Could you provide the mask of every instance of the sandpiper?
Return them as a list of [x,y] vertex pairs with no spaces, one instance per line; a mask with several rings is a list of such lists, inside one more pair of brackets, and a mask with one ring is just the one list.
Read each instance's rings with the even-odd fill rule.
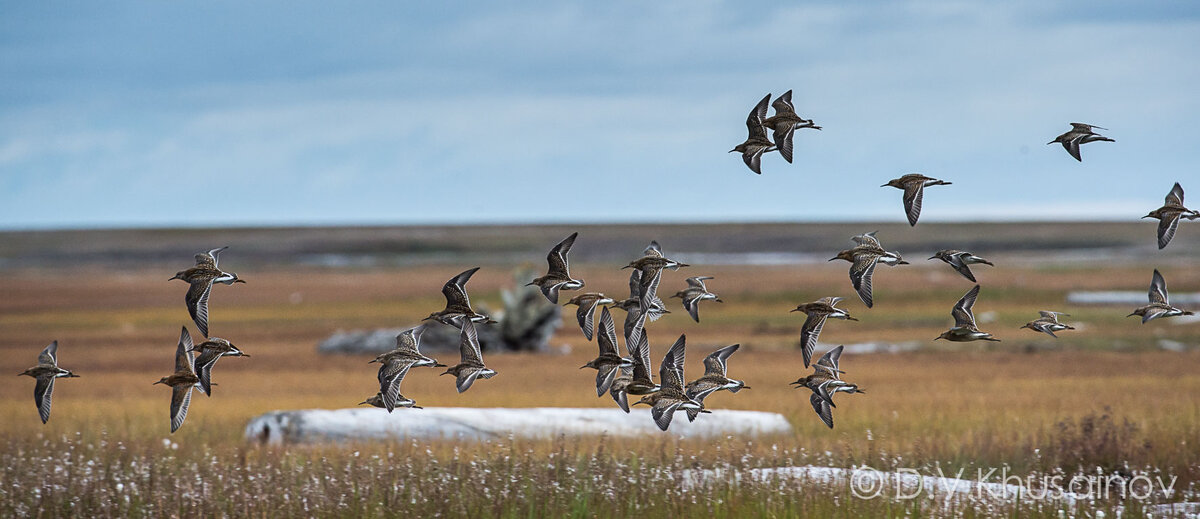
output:
[[795,129],[808,128],[816,130],[822,130],[820,126],[815,125],[814,121],[801,118],[796,113],[791,100],[792,90],[788,90],[785,94],[778,97],[772,104],[776,111],[775,115],[767,118],[763,121],[763,125],[773,130],[773,141],[778,151],[788,163],[793,163],[793,138]]
[[635,328],[634,324],[643,316],[651,322],[658,320],[661,316],[670,312],[665,308],[665,304],[657,295],[657,291],[660,284],[662,272],[661,270],[655,271],[646,284],[642,287],[642,271],[636,269],[631,273],[630,282],[631,297],[613,304],[613,306],[628,312],[624,321],[624,334],[627,346],[630,344],[630,332]]
[[222,283],[228,285],[236,283],[246,283],[235,273],[228,273],[221,271],[218,267],[218,258],[220,253],[229,247],[226,246],[199,253],[195,255],[196,266],[178,272],[168,280],[181,279],[191,284],[185,296],[185,301],[191,316],[203,336],[208,337],[208,303],[211,290],[214,283]]
[[994,338],[991,334],[978,330],[972,311],[980,290],[980,285],[976,285],[971,289],[954,306],[951,314],[955,321],[955,326],[934,339],[944,339],[954,342],[968,342],[978,340],[984,340],[997,342],[1001,340]]
[[1157,269],[1153,273],[1152,282],[1149,291],[1149,304],[1138,308],[1132,313],[1127,316],[1141,316],[1143,324],[1154,319],[1186,315],[1195,315],[1192,311],[1181,310],[1170,305],[1168,292],[1164,279]]
[[445,308],[441,311],[432,313],[423,320],[435,320],[441,323],[457,327],[461,327],[460,323],[465,319],[474,322],[481,322],[486,324],[495,322],[488,316],[475,313],[471,307],[468,295],[465,289],[465,285],[471,277],[481,267],[476,267],[465,271],[448,280],[442,288],[442,292],[447,302]]
[[684,385],[684,362],[686,337],[682,334],[666,354],[660,367],[659,377],[661,385],[659,390],[644,397],[633,405],[644,404],[652,406],[651,413],[656,424],[661,430],[666,431],[671,423],[674,413],[679,410],[703,410],[702,404],[687,396]]
[[390,412],[399,404],[400,397],[399,390],[401,382],[409,369],[416,366],[439,367],[447,367],[434,359],[419,353],[419,344],[420,338],[425,329],[425,324],[402,332],[396,336],[396,348],[380,355],[368,363],[381,362],[378,374],[378,378],[383,406]]
[[38,356],[38,364],[19,373],[36,379],[34,394],[35,403],[38,409],[41,420],[44,425],[48,420],[50,415],[54,383],[56,378],[76,378],[80,377],[69,370],[58,367],[56,354],[59,341],[55,340],[46,347]]
[[[686,396],[694,400],[702,405],[705,398],[714,392],[721,390],[727,390],[734,394],[743,389],[750,389],[743,381],[727,378],[727,362],[729,357],[741,347],[739,343],[716,350],[704,359],[705,373],[702,377],[687,384],[685,391]],[[701,409],[688,409],[686,413],[689,421],[693,421],[700,413]]]
[[619,353],[615,325],[609,310],[606,306],[602,311],[600,321],[601,328],[597,340],[599,351],[599,356],[579,368],[592,368],[598,371],[596,379],[596,391],[598,397],[609,391],[621,367],[633,367],[633,360],[621,357]]
[[868,308],[873,307],[872,288],[872,281],[873,273],[877,263],[882,263],[892,266],[908,264],[897,252],[891,252],[884,250],[875,236],[877,230],[851,238],[858,245],[851,249],[842,251],[828,261],[840,259],[852,262],[849,272],[849,277],[860,298]]
[[[424,409],[420,406],[415,405],[415,401],[397,393],[394,401],[393,408],[398,407],[418,409]],[[386,408],[386,407],[382,393],[376,393],[376,394],[359,403],[358,405],[370,405],[379,408]],[[387,410],[391,412],[392,408]]]
[[199,355],[194,360],[194,367],[199,380],[200,389],[206,396],[211,396],[211,371],[218,359],[224,356],[251,356],[242,351],[229,341],[218,337],[210,337],[205,341],[188,349],[189,352],[198,351]]
[[170,409],[171,423],[171,434],[181,427],[186,417],[190,403],[192,390],[197,387],[200,380],[195,371],[193,355],[189,352],[193,347],[193,341],[185,325],[181,331],[175,358],[175,371],[172,375],[162,378],[153,384],[164,384],[172,387],[172,397]]
[[822,298],[816,301],[799,305],[791,312],[804,312],[807,316],[801,330],[801,338],[802,354],[805,367],[809,367],[812,354],[817,344],[819,336],[827,319],[831,317],[837,319],[859,321],[845,310],[834,306],[844,298],[831,296]]
[[632,379],[633,370],[633,366],[620,366],[618,373],[610,385],[609,394],[618,405],[624,412],[629,413],[629,407],[626,388]]
[[844,392],[849,394],[860,393],[866,393],[856,384],[848,383],[840,379],[839,373],[843,373],[839,366],[839,360],[844,347],[840,345],[828,352],[813,365],[814,373],[790,383],[798,388],[807,388],[811,390],[810,401],[816,413],[829,428],[833,429],[832,408],[837,406],[833,403],[832,397],[835,393]]
[[476,328],[471,320],[463,320],[460,335],[460,363],[447,369],[442,375],[451,374],[456,377],[456,386],[459,393],[466,391],[477,378],[488,379],[496,375],[495,371],[486,367],[483,363]]
[[1060,143],[1072,157],[1081,162],[1080,145],[1083,144],[1096,141],[1102,141],[1115,142],[1113,139],[1102,136],[1092,130],[1097,129],[1108,130],[1098,126],[1081,123],[1070,123],[1073,129],[1067,131],[1046,144]]
[[576,313],[579,325],[587,340],[592,340],[594,333],[594,317],[597,306],[611,304],[615,302],[612,298],[608,297],[602,293],[585,293],[577,296],[568,301],[566,305],[574,304],[579,306]]
[[1053,337],[1057,338],[1054,332],[1065,330],[1074,330],[1074,327],[1059,322],[1058,316],[1069,316],[1069,314],[1059,312],[1039,310],[1039,313],[1041,317],[1033,321],[1027,323],[1020,328],[1027,328],[1036,331],[1045,333]]
[[632,261],[623,268],[634,268],[642,271],[642,276],[641,280],[643,289],[650,280],[655,272],[660,271],[665,268],[675,270],[689,265],[665,257],[662,252],[660,247],[656,241],[652,241],[650,245],[643,251],[644,255],[639,259]]
[[748,130],[748,138],[729,152],[740,152],[747,167],[757,174],[761,174],[761,156],[766,152],[777,150],[775,146],[767,137],[765,123],[767,112],[767,104],[771,96],[767,94],[755,107],[749,114],[746,123]]
[[945,249],[937,252],[928,260],[938,259],[948,264],[964,277],[972,282],[977,282],[969,267],[970,264],[985,264],[991,266],[995,266],[992,262],[968,252],[951,249]]
[[1184,197],[1184,191],[1177,181],[1165,198],[1165,202],[1163,206],[1151,212],[1142,218],[1154,218],[1159,220],[1157,231],[1159,249],[1163,249],[1171,240],[1175,234],[1181,217],[1193,220],[1200,217],[1200,212],[1188,209],[1183,205]]
[[695,276],[687,279],[688,288],[679,291],[671,297],[680,297],[684,307],[695,321],[699,323],[698,310],[698,303],[705,300],[712,300],[719,303],[724,302],[715,294],[707,291],[704,281],[714,279],[712,276]]
[[943,185],[948,185],[952,183],[919,174],[906,174],[899,178],[891,180],[880,187],[893,187],[903,190],[903,203],[910,226],[915,226],[920,215],[922,204],[924,187]]
[[549,253],[547,257],[549,266],[547,274],[531,281],[527,286],[537,285],[550,302],[556,304],[558,303],[558,295],[560,290],[574,290],[584,287],[584,281],[571,278],[567,258],[569,251],[578,235],[577,231],[557,244]]

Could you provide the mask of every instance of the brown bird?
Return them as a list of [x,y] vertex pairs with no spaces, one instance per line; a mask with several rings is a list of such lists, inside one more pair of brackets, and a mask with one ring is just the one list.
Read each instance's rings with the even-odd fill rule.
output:
[[459,274],[447,281],[443,287],[442,292],[447,302],[445,308],[441,311],[432,313],[423,320],[435,320],[441,323],[461,328],[460,322],[465,318],[473,322],[481,322],[486,324],[495,322],[490,317],[474,312],[465,289],[465,285],[471,277],[481,267],[475,267]]
[[757,174],[761,174],[761,156],[766,152],[773,151],[777,148],[767,137],[765,123],[767,111],[767,104],[771,96],[767,94],[755,107],[749,114],[746,123],[748,130],[748,138],[742,143],[737,145],[729,153],[740,152],[747,167]]
[[592,340],[594,333],[594,318],[596,307],[602,305],[613,304],[614,300],[606,296],[602,293],[585,293],[576,296],[567,302],[566,305],[574,304],[579,306],[576,312],[578,323],[587,340]]
[[1163,249],[1171,240],[1175,234],[1181,217],[1193,220],[1200,216],[1200,212],[1188,209],[1183,205],[1184,193],[1180,184],[1176,182],[1171,190],[1167,195],[1163,206],[1151,212],[1142,218],[1154,218],[1159,220],[1157,232],[1159,249]]
[[1193,312],[1179,309],[1170,305],[1169,296],[1164,278],[1157,269],[1153,272],[1152,283],[1149,290],[1149,304],[1138,308],[1132,313],[1127,316],[1141,316],[1143,324],[1154,319],[1186,315],[1194,315]]
[[557,244],[549,253],[547,257],[549,266],[547,274],[531,281],[527,286],[537,285],[550,302],[556,304],[558,303],[558,294],[560,290],[574,290],[584,287],[584,281],[571,278],[567,258],[569,251],[578,235],[577,231]]
[[164,377],[154,384],[164,384],[172,387],[172,397],[170,409],[171,423],[171,434],[181,427],[186,417],[190,403],[192,391],[200,381],[194,369],[193,358],[190,351],[193,347],[192,339],[186,327],[182,327],[175,358],[175,372],[168,377]]
[[937,252],[928,259],[938,259],[948,264],[964,277],[972,282],[977,282],[969,267],[970,264],[985,264],[991,266],[995,265],[984,258],[975,255],[969,252],[950,249],[945,249]]
[[845,310],[834,306],[844,298],[829,296],[810,303],[798,305],[792,312],[804,312],[807,317],[802,327],[801,336],[802,355],[805,367],[809,367],[811,357],[818,341],[819,336],[827,319],[831,317],[837,319],[859,321]]
[[832,408],[837,406],[832,401],[833,395],[839,392],[851,394],[860,393],[865,393],[857,384],[847,383],[840,378],[839,374],[844,373],[839,366],[839,360],[844,347],[840,345],[828,352],[813,365],[814,373],[790,383],[797,389],[806,388],[811,389],[810,402],[814,410],[822,420],[829,428],[833,429]]
[[188,351],[198,351],[199,355],[194,360],[194,365],[199,381],[199,386],[204,395],[211,396],[211,371],[218,359],[224,356],[241,356],[246,357],[250,356],[239,349],[229,341],[221,338],[213,337],[189,349]]
[[1058,317],[1060,315],[1068,316],[1064,313],[1049,311],[1039,311],[1040,318],[1025,324],[1022,329],[1027,328],[1036,331],[1045,333],[1053,337],[1057,338],[1054,332],[1065,330],[1073,330],[1076,328],[1059,322]]
[[921,213],[924,187],[943,185],[948,185],[952,183],[919,174],[906,174],[899,178],[891,180],[880,187],[893,187],[903,190],[903,203],[910,226],[915,226]]
[[687,396],[684,385],[684,376],[685,336],[681,335],[666,354],[660,367],[660,381],[661,385],[658,391],[645,396],[633,405],[644,404],[652,406],[651,413],[656,425],[665,432],[669,427],[675,412],[679,410],[703,410],[702,404]]
[[1060,143],[1072,157],[1081,162],[1080,144],[1099,141],[1115,142],[1114,140],[1100,135],[1092,131],[1095,129],[1108,129],[1097,126],[1081,123],[1070,123],[1072,127],[1071,130],[1058,136],[1046,144]]
[[219,253],[229,247],[221,247],[204,252],[195,255],[196,266],[178,272],[168,280],[180,279],[189,283],[190,287],[185,296],[185,302],[193,320],[203,335],[208,337],[208,303],[211,290],[214,283],[221,283],[229,285],[236,283],[246,283],[235,273],[228,273],[221,271],[218,267]]
[[476,328],[471,320],[463,320],[460,336],[460,350],[461,358],[460,363],[447,369],[442,375],[449,374],[456,376],[456,386],[459,394],[470,388],[473,383],[477,378],[488,379],[496,375],[495,371],[486,367],[483,363]]
[[956,303],[952,310],[952,316],[955,320],[955,326],[934,339],[944,339],[954,342],[966,342],[980,340],[999,342],[1000,340],[995,338],[989,333],[981,331],[977,328],[972,309],[980,290],[980,286],[976,285],[971,289]]
[[[414,400],[406,398],[402,395],[397,393],[397,395],[393,405],[393,409],[397,407],[420,409],[424,409],[420,406],[417,406]],[[377,392],[376,394],[359,403],[358,405],[370,405],[379,408],[387,408],[382,395],[383,394]],[[388,412],[392,412],[390,408]]]
[[[729,357],[741,347],[739,343],[716,350],[704,359],[705,373],[702,377],[687,384],[685,391],[686,396],[703,405],[704,399],[709,395],[720,390],[727,390],[732,393],[736,393],[742,389],[750,389],[743,381],[727,378],[727,362]],[[687,409],[686,413],[689,421],[693,421],[703,411],[699,409]]]
[[434,367],[447,367],[434,359],[420,353],[419,348],[420,338],[425,329],[425,324],[414,328],[406,330],[396,336],[396,347],[392,350],[379,355],[369,363],[381,362],[378,374],[378,379],[383,406],[390,412],[397,406],[401,404],[402,397],[399,392],[401,382],[409,370],[413,367],[421,366]]
[[828,261],[841,259],[852,263],[849,272],[850,279],[860,298],[868,308],[873,307],[872,282],[874,269],[879,262],[892,266],[908,264],[897,252],[891,252],[884,250],[875,236],[876,232],[870,232],[853,237],[852,240],[857,244],[854,248],[842,251]]
[[686,280],[688,287],[679,291],[671,297],[676,297],[681,298],[684,307],[692,318],[698,323],[699,322],[698,311],[698,303],[705,300],[712,300],[719,303],[724,302],[715,294],[707,291],[704,281],[714,279],[712,276],[696,276],[691,277]]
[[597,369],[596,385],[597,397],[601,396],[611,389],[613,383],[622,367],[633,367],[633,360],[621,357],[619,353],[615,325],[609,310],[606,306],[602,311],[600,322],[600,333],[597,337],[599,352],[598,357],[583,365],[580,369],[588,368]]
[[79,378],[71,371],[58,367],[56,354],[58,345],[57,339],[46,347],[39,355],[37,365],[23,371],[20,375],[25,375],[36,379],[34,394],[35,403],[38,409],[41,421],[45,424],[48,420],[50,415],[54,383],[56,378]]
[[804,119],[797,115],[791,100],[792,90],[788,90],[785,94],[778,97],[772,104],[776,111],[776,115],[766,118],[763,122],[764,126],[773,130],[773,141],[778,151],[788,163],[793,163],[793,138],[795,130],[803,128],[810,128],[816,130],[822,130],[820,126],[815,125],[814,121]]

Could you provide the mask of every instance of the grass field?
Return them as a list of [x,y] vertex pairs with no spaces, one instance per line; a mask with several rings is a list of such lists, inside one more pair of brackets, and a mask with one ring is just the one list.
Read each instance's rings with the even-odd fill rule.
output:
[[[708,442],[679,440],[668,434],[631,441],[596,438],[478,442],[433,441],[267,448],[244,442],[241,430],[249,418],[274,409],[350,407],[375,391],[375,376],[366,356],[319,356],[314,345],[336,329],[410,326],[441,305],[440,284],[470,264],[337,270],[297,266],[237,270],[250,283],[213,289],[211,333],[231,340],[253,357],[223,360],[216,369],[214,397],[195,399],[185,426],[169,435],[168,390],[150,384],[170,372],[179,325],[193,327],[182,302],[185,284],[165,281],[177,269],[25,268],[0,272],[0,372],[17,373],[34,363],[39,349],[58,338],[60,364],[82,376],[56,384],[53,416],[46,426],[38,421],[28,377],[0,376],[0,431],[7,441],[0,453],[0,513],[6,516],[251,515],[602,516],[708,514],[715,516],[1057,515],[1058,505],[1026,501],[1018,504],[855,499],[845,488],[726,481],[699,489],[680,489],[683,470],[813,465],[956,472],[1001,467],[1021,475],[1095,472],[1175,476],[1174,494],[1154,501],[1198,500],[1200,479],[1200,327],[1160,320],[1141,326],[1124,307],[1070,307],[1064,301],[1068,290],[1145,290],[1153,265],[1085,263],[1075,266],[1030,264],[999,254],[996,268],[976,268],[983,290],[975,309],[982,328],[1002,339],[1002,343],[957,345],[931,340],[952,324],[949,308],[972,285],[939,263],[917,258],[913,267],[879,268],[875,278],[875,309],[867,309],[853,296],[843,262],[800,267],[695,267],[665,276],[662,292],[673,293],[688,275],[715,275],[709,286],[727,302],[702,306],[702,323],[692,323],[681,309],[649,327],[655,365],[678,333],[688,334],[688,377],[700,376],[702,355],[725,344],[744,344],[730,362],[730,373],[754,388],[738,394],[718,393],[705,402],[712,407],[780,412],[796,427],[794,436]],[[576,369],[596,353],[574,326],[572,306],[552,344],[571,347],[562,355],[488,354],[486,362],[500,374],[460,395],[434,370],[413,371],[402,391],[424,406],[612,406],[611,399],[596,399],[589,372]],[[822,334],[822,344],[918,341],[919,352],[843,356],[843,370],[868,393],[839,399],[834,430],[825,429],[803,395],[786,384],[804,374],[795,344],[803,316],[787,313],[795,304],[837,294],[859,322],[830,322]],[[1065,311],[1084,327],[1057,340],[1018,328],[1042,309]],[[572,266],[592,290],[622,295],[626,275],[614,265],[591,263]],[[511,266],[484,268],[470,283],[473,300],[499,307],[498,289],[511,284]],[[1200,291],[1200,269],[1177,260],[1162,267],[1173,292]],[[1107,499],[1070,508],[1071,516],[1124,506],[1126,516],[1137,516],[1144,502]],[[1187,352],[1160,351],[1163,338],[1191,346]]]

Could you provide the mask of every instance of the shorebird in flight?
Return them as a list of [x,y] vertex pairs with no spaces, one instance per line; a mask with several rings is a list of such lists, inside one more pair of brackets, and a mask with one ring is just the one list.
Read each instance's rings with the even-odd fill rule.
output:
[[772,139],[778,151],[788,163],[793,163],[793,137],[796,129],[809,128],[816,130],[822,130],[820,126],[815,125],[813,120],[804,119],[797,115],[791,100],[792,90],[788,91],[777,98],[771,105],[776,111],[775,115],[767,118],[763,121],[763,125],[773,130]]
[[876,232],[870,232],[853,237],[852,240],[857,244],[854,248],[842,251],[828,261],[840,259],[851,262],[849,277],[860,298],[868,308],[873,307],[872,286],[873,273],[877,264],[882,263],[892,266],[908,264],[898,253],[884,250],[875,236]]
[[1154,319],[1186,315],[1194,315],[1193,311],[1187,311],[1171,306],[1165,280],[1156,268],[1154,271],[1149,291],[1149,304],[1138,308],[1132,313],[1127,316],[1141,316],[1143,324]]
[[976,285],[971,289],[954,306],[951,314],[955,321],[955,326],[934,339],[944,339],[954,342],[966,342],[980,340],[999,342],[1000,340],[995,338],[989,333],[980,331],[977,327],[973,313],[973,306],[978,296],[980,289],[980,285]]
[[58,341],[54,340],[38,355],[38,364],[23,371],[20,375],[30,376],[36,380],[34,394],[35,403],[38,409],[41,421],[45,424],[49,419],[51,408],[55,378],[78,378],[79,376],[66,369],[59,367],[57,361],[57,353]]
[[1142,218],[1154,218],[1160,220],[1157,230],[1158,248],[1163,249],[1172,239],[1175,234],[1181,218],[1192,220],[1200,217],[1200,212],[1188,209],[1183,205],[1184,197],[1184,190],[1177,181],[1167,195],[1163,206],[1151,212]]
[[746,123],[748,130],[748,138],[742,143],[737,145],[729,153],[740,152],[747,167],[757,174],[761,174],[761,158],[764,153],[776,150],[776,146],[767,138],[765,122],[767,115],[767,103],[772,95],[768,94],[749,113]]
[[1115,142],[1115,140],[1095,133],[1094,129],[1108,130],[1098,126],[1081,123],[1071,123],[1072,129],[1058,136],[1047,144],[1061,143],[1068,153],[1078,161],[1082,162],[1080,150],[1080,145],[1091,142],[1100,141]]
[[581,288],[585,285],[582,280],[573,279],[570,274],[567,256],[579,233],[575,232],[557,244],[549,253],[547,257],[549,266],[547,274],[531,281],[527,286],[535,285],[539,287],[550,302],[557,305],[559,290],[573,290]]
[[928,260],[938,259],[948,264],[964,277],[972,282],[977,282],[969,267],[970,264],[985,264],[991,266],[995,265],[984,258],[975,255],[969,252],[950,249],[945,249],[937,252]]
[[208,305],[210,293],[214,283],[222,283],[228,285],[236,283],[246,283],[235,273],[226,273],[218,268],[219,253],[228,248],[227,246],[200,253],[195,255],[195,265],[185,270],[177,272],[170,280],[179,279],[189,282],[190,286],[185,296],[185,300],[189,313],[203,336],[208,337]]
[[804,312],[807,316],[801,330],[801,338],[802,354],[805,367],[809,367],[811,357],[815,349],[822,329],[828,318],[858,321],[845,310],[834,306],[844,298],[830,296],[808,303],[799,305],[791,312]]
[[472,309],[465,285],[471,277],[481,267],[476,267],[465,271],[448,280],[442,288],[442,292],[447,302],[445,309],[432,313],[423,320],[434,320],[452,326],[461,327],[461,321],[481,322],[486,324],[495,322],[490,317],[477,313]]
[[880,187],[893,187],[903,190],[903,203],[910,226],[915,226],[921,213],[924,188],[929,186],[948,185],[952,183],[919,174],[906,174],[899,178],[891,180]]

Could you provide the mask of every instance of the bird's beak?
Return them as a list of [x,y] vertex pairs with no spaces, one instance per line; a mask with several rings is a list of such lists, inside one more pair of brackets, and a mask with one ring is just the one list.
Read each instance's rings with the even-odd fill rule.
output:
[[885,185],[881,185],[880,187],[888,187],[888,184],[883,184]]
[[902,260],[897,263],[899,265],[910,264],[909,262]]
[[1046,143],[1047,145],[1056,143],[1058,141],[1049,141],[1051,142]]
[[67,378],[80,378],[80,376],[76,374],[72,373],[70,373]]
[[357,404],[358,405],[366,405],[369,403],[366,401],[364,401]]
[[935,259],[938,257],[936,256],[932,256],[927,259],[929,260]]
[[234,279],[234,283],[248,283],[244,280],[240,279],[236,279],[235,281]]
[[840,258],[835,257],[828,260],[829,261],[833,261],[838,259]]
[[249,357],[250,355],[250,354],[242,352],[241,356],[245,357]]
[[851,316],[847,316],[846,319],[849,320],[855,321],[859,321],[858,319]]
[[790,312],[795,312],[799,311],[799,308],[795,308],[797,309],[790,310]]

